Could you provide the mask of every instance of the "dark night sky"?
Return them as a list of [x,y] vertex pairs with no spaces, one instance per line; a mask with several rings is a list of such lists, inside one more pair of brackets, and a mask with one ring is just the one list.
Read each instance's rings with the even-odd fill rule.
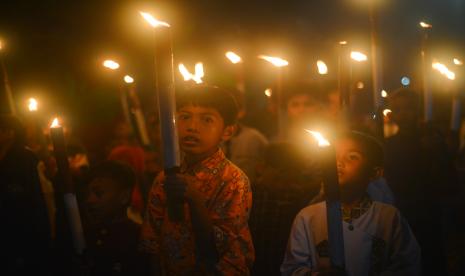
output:
[[[233,80],[231,65],[224,59],[224,51],[233,49],[242,54],[246,61],[250,93],[260,93],[272,81],[273,73],[270,67],[254,57],[258,54],[274,54],[283,56],[291,62],[289,71],[303,73],[310,79],[318,76],[309,66],[320,57],[330,65],[330,77],[335,77],[334,68],[336,64],[335,43],[340,40],[349,40],[355,48],[369,52],[368,0],[290,0],[278,1],[250,0],[222,1],[192,0],[152,1],[54,1],[50,0],[34,1],[15,0],[2,3],[0,9],[0,37],[6,41],[5,61],[8,69],[16,102],[20,109],[25,109],[24,102],[29,95],[37,96],[49,113],[64,113],[73,118],[76,124],[84,124],[90,120],[111,120],[119,106],[116,94],[118,86],[116,77],[103,69],[99,64],[107,57],[118,59],[124,70],[135,76],[146,109],[152,109],[153,58],[151,48],[151,31],[137,14],[138,10],[148,10],[174,25],[175,60],[192,65],[197,61],[204,61],[207,82],[222,85],[231,85]],[[390,91],[398,86],[400,77],[407,74],[415,77],[418,63],[420,38],[418,22],[423,19],[433,23],[432,50],[436,56],[447,58],[458,55],[464,58],[465,38],[465,0],[376,0],[379,4],[379,32],[383,47],[385,87]]]

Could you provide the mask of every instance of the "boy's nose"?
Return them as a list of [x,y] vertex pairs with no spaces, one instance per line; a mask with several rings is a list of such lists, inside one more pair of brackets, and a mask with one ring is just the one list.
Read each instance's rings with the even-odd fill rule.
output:
[[190,120],[187,126],[187,131],[193,132],[197,132],[198,130],[199,123],[198,120],[194,119]]

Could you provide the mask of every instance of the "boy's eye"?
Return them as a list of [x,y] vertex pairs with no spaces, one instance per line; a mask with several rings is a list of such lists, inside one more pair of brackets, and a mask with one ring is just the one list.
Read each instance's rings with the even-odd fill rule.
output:
[[215,120],[213,118],[209,116],[205,116],[204,118],[203,116],[203,121],[207,123],[211,123]]
[[178,117],[179,120],[185,120],[189,119],[190,116],[187,114],[179,114]]
[[347,156],[348,160],[352,161],[359,160],[361,159],[361,155],[360,154],[355,152],[351,152],[350,154],[349,152]]
[[94,190],[93,192],[97,198],[102,198],[104,194],[105,193],[101,190]]

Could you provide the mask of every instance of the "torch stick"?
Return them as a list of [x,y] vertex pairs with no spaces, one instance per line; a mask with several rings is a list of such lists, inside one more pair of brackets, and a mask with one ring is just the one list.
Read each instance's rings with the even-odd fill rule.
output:
[[[175,122],[176,108],[173,64],[172,37],[170,25],[164,22],[158,21],[149,14],[140,12],[141,14],[151,26],[155,28],[155,58],[156,80],[157,95],[163,151],[163,161],[164,169],[167,179],[172,179],[180,165],[180,154],[178,136]],[[183,220],[184,216],[183,208],[184,202],[178,202],[168,197],[168,213],[171,220],[175,221],[179,221]]]
[[136,92],[135,84],[133,83],[125,82],[128,83],[128,96],[131,108],[131,111],[134,117],[137,131],[141,142],[144,146],[150,146],[150,140],[148,135],[146,123],[144,115],[141,106],[139,98]]
[[346,121],[349,119],[350,113],[350,104],[351,76],[350,78],[351,73],[351,69],[349,57],[349,53],[346,41],[342,41],[338,43],[340,44],[339,50],[338,83],[338,88],[340,95],[340,103],[342,111],[342,115]]
[[[5,63],[4,63],[2,55],[0,53],[1,68],[2,66],[4,84],[5,90],[6,95],[10,112],[12,115],[16,115],[16,109],[10,84],[9,81],[8,75],[6,69]],[[1,46],[0,44],[0,48],[1,50]]]
[[321,164],[323,176],[324,190],[326,198],[327,225],[328,231],[328,241],[331,267],[339,271],[345,269],[345,260],[344,243],[341,206],[337,170],[336,155],[334,147],[318,132],[306,130],[309,133],[316,139],[318,140],[318,154]]
[[455,94],[453,98],[452,107],[451,120],[451,122],[450,129],[458,134],[461,126],[461,116],[462,104],[462,100],[459,95]]
[[63,196],[66,216],[69,224],[73,242],[74,249],[76,254],[81,256],[86,246],[85,241],[78,205],[74,191],[70,172],[66,149],[63,128],[59,125],[57,117],[55,118],[50,128],[51,139],[54,147],[54,154],[56,161],[58,170],[57,173],[57,177],[58,183],[60,183],[64,193]]
[[420,25],[422,28],[421,57],[422,67],[423,89],[424,105],[424,119],[425,123],[429,123],[432,121],[433,113],[433,102],[432,93],[430,85],[430,71],[431,73],[430,64],[430,59],[428,49],[428,43],[429,35],[432,25],[428,24],[424,22],[421,22]]

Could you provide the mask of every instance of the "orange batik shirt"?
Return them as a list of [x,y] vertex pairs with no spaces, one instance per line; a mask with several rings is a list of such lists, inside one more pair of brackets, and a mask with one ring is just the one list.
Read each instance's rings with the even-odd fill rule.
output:
[[[195,188],[203,194],[208,212],[214,228],[215,241],[219,259],[215,268],[224,275],[248,275],[254,260],[254,250],[248,224],[248,220],[252,202],[252,196],[249,182],[247,176],[226,158],[220,149],[214,154],[192,168],[187,168],[184,162],[181,167],[181,173],[193,176],[195,180],[193,184]],[[195,241],[187,203],[185,204],[184,221],[175,223],[168,219],[166,197],[161,179],[163,179],[162,172],[155,180],[150,193],[146,216],[142,229],[142,246],[145,251],[159,256],[162,268],[169,275],[181,275],[204,274],[202,266],[196,265],[195,248]]]

